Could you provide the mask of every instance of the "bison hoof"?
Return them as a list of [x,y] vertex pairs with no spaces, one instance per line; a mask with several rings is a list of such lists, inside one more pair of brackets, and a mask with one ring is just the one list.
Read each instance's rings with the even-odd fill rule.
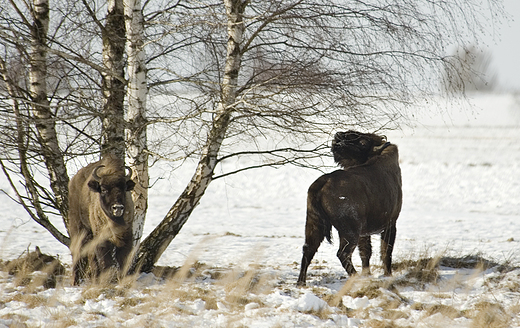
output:
[[352,270],[346,270],[347,274],[351,277],[355,276],[359,273],[354,269],[352,267]]

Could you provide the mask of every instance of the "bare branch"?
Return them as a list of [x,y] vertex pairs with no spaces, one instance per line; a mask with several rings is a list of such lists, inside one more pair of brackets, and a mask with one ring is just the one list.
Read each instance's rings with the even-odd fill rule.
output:
[[[11,199],[21,205],[30,216],[33,220],[39,224],[51,233],[57,240],[63,244],[68,247],[70,244],[70,239],[66,236],[61,233],[49,220],[45,213],[39,204],[38,197],[33,194],[33,198],[29,199],[31,206],[26,203],[14,184],[2,159],[0,159],[0,165],[4,174],[8,180],[11,187],[14,191],[17,197],[16,199],[12,197],[7,193],[4,190],[0,190]],[[34,192],[34,188],[28,187],[31,191],[31,193]],[[35,214],[31,209],[31,207],[35,208],[36,212]],[[31,185],[30,181],[28,185]]]
[[323,144],[311,149],[279,148],[279,149],[238,152],[224,156],[218,160],[221,162],[236,157],[244,156],[248,157],[253,156],[264,156],[272,159],[261,164],[251,165],[235,170],[224,173],[213,177],[214,180],[242,172],[247,170],[268,167],[276,167],[289,164],[301,167],[310,168],[322,171],[325,167],[322,165],[312,164],[308,161],[311,159],[321,159],[326,156],[325,151],[329,151],[330,149],[328,145]]

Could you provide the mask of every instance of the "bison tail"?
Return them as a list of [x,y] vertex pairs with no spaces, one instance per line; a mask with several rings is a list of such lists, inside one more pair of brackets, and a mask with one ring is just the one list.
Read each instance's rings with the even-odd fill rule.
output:
[[307,211],[307,225],[312,225],[314,229],[318,230],[321,236],[320,241],[326,238],[329,243],[332,243],[332,238],[331,234],[332,228],[331,220],[330,219],[323,209],[317,192],[313,192],[311,187],[308,194]]
[[332,244],[332,235],[331,237],[332,226],[330,222],[330,220],[326,219],[325,220],[321,220],[320,224],[322,227],[322,229],[323,233],[329,244]]

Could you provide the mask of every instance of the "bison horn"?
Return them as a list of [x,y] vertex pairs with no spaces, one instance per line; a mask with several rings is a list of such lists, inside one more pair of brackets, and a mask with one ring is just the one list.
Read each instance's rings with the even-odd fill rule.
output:
[[384,144],[379,146],[375,146],[373,149],[374,152],[381,152],[392,143],[388,142],[387,142],[385,143]]
[[125,166],[125,168],[127,171],[126,177],[130,179],[133,173],[132,169],[128,166]]
[[101,165],[97,166],[94,170],[92,174],[93,178],[98,181],[100,180],[100,178],[97,172],[100,168],[105,167],[105,165]]

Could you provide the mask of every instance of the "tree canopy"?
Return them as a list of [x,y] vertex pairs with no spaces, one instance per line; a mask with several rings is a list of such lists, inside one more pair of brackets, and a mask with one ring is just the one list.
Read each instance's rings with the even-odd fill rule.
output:
[[[0,162],[13,190],[12,197],[61,242],[67,244],[67,235],[55,228],[51,218],[61,217],[67,227],[67,183],[70,174],[102,153],[110,152],[126,158],[138,182],[134,198],[138,220],[135,228],[136,244],[140,241],[147,205],[148,167],[157,161],[168,161],[180,166],[189,158],[198,163],[192,178],[159,226],[138,246],[134,269],[149,270],[186,222],[212,180],[250,168],[291,164],[312,167],[320,166],[313,160],[329,154],[323,138],[339,130],[353,127],[372,131],[399,126],[406,113],[402,110],[416,101],[440,93],[442,74],[457,76],[460,58],[448,55],[446,49],[471,43],[503,17],[501,1],[387,0],[316,1],[312,0],[253,1],[231,0],[190,1],[84,0],[79,2],[38,0],[27,2],[11,0],[0,11],[0,142],[4,150]],[[229,167],[222,164],[238,157],[251,158],[242,165]]]

